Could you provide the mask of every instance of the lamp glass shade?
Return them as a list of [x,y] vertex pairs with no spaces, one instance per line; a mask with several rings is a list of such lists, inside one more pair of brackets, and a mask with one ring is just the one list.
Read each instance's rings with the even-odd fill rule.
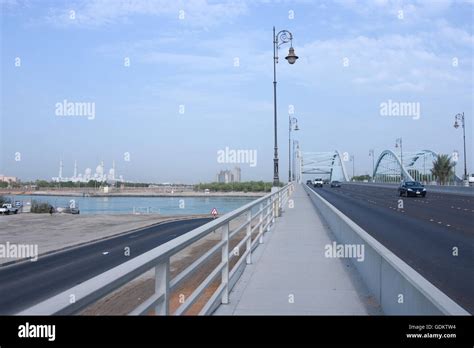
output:
[[294,64],[299,57],[295,55],[293,47],[290,47],[288,55],[288,56],[284,58],[287,59],[287,60],[289,64]]

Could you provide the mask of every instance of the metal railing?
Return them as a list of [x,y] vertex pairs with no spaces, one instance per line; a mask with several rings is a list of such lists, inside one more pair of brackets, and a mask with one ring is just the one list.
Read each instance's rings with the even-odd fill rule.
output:
[[[295,187],[290,183],[277,191],[267,195],[155,248],[86,281],[41,302],[16,314],[21,315],[64,315],[75,314],[148,271],[154,269],[154,277],[155,289],[153,295],[133,310],[129,315],[140,315],[150,313],[153,309],[156,314],[168,315],[169,314],[180,315],[186,313],[216,279],[221,278],[218,287],[200,310],[199,315],[209,315],[221,304],[229,303],[229,292],[240,276],[246,264],[252,264],[252,251],[264,241],[264,233],[269,231],[286,204]],[[170,258],[182,250],[219,229],[221,230],[221,240],[208,250],[173,278],[170,277]],[[220,262],[180,305],[174,312],[170,313],[170,302],[171,292],[192,276],[207,261],[220,251]],[[228,242],[241,231],[245,231],[245,235],[231,251]],[[233,230],[229,227],[232,221],[243,216],[246,220]],[[245,245],[245,252],[241,255],[236,255],[234,250]],[[240,256],[235,264],[231,268],[231,262],[236,256]]]

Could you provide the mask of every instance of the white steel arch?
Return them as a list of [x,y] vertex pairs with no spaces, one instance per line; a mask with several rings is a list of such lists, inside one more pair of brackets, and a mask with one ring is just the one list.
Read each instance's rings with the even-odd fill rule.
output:
[[[376,163],[372,177],[374,178],[376,182],[399,182],[401,179],[401,174],[403,171],[403,176],[405,180],[420,181],[430,182],[434,180],[434,178],[431,173],[432,165],[438,154],[431,150],[422,150],[414,152],[403,152],[403,164],[401,163],[400,156],[396,154],[391,150],[384,150],[379,156]],[[455,176],[454,181],[462,181],[461,177]]]
[[330,180],[349,181],[346,169],[344,165],[344,161],[347,160],[338,150],[327,152],[301,152],[301,174],[313,174],[323,176],[328,176]]

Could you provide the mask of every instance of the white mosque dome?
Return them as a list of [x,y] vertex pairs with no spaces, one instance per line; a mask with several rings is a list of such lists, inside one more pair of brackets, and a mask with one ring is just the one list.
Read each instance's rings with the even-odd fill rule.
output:
[[98,165],[96,168],[96,174],[101,175],[103,175],[103,169],[102,165]]

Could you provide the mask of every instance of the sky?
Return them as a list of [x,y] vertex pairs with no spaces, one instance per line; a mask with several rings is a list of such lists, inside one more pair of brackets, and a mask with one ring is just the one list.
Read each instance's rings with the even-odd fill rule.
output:
[[[395,150],[395,140],[402,136],[404,151],[428,150],[449,154],[457,150],[462,158],[462,130],[453,128],[455,114],[465,112],[468,171],[474,171],[473,140],[473,96],[474,2],[470,0],[334,0],[330,1],[240,0],[219,1],[203,0],[77,0],[73,1],[1,0],[0,174],[16,176],[23,180],[48,179],[58,174],[59,159],[64,163],[63,176],[72,176],[75,159],[80,173],[103,160],[107,169],[115,160],[116,172],[131,181],[196,183],[214,181],[218,171],[235,167],[233,160],[219,161],[219,152],[226,149],[256,154],[254,160],[238,164],[242,170],[242,180],[273,180],[273,28],[292,32],[294,52],[300,57],[293,66],[285,62],[290,43],[281,45],[277,67],[278,137],[281,180],[288,177],[288,116],[293,109],[300,131],[292,133],[304,152],[339,150],[355,157],[355,175],[371,173],[373,164],[368,150],[374,149],[376,157],[385,149]],[[391,107],[388,115],[380,110],[388,105],[411,105],[400,115]]]

